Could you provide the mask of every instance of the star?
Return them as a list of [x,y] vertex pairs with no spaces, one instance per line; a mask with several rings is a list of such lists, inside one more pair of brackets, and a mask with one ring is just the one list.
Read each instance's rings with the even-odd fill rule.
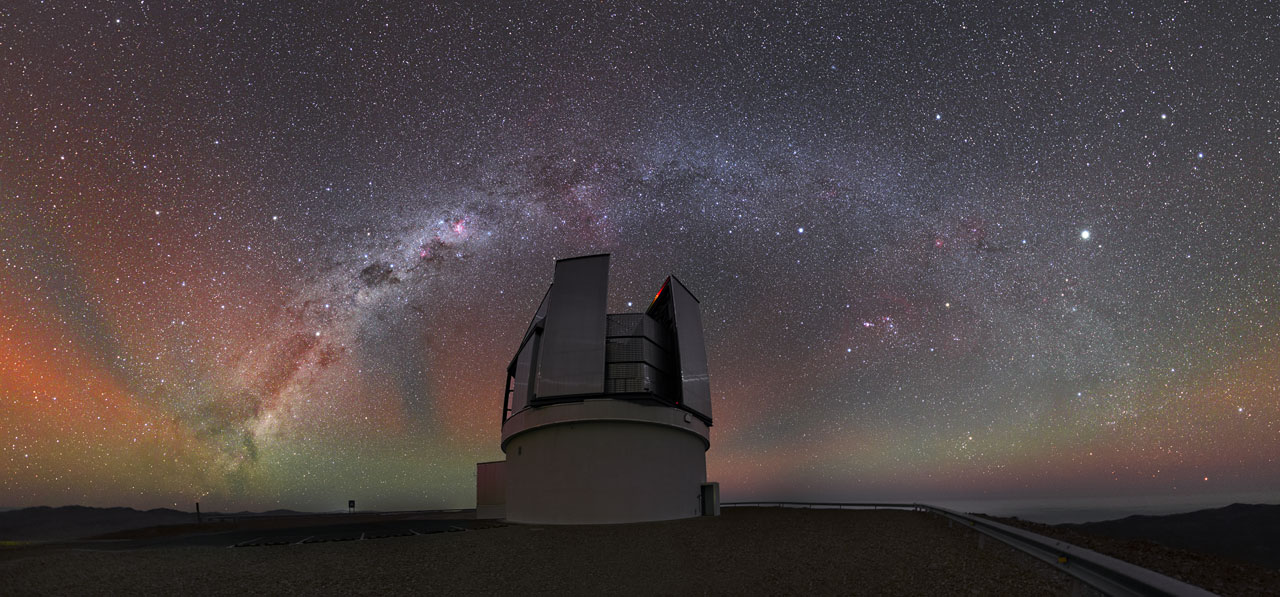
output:
[[[785,10],[599,6],[549,13],[530,4],[483,12],[394,1],[377,13],[279,14],[264,3],[235,3],[205,11],[194,25],[131,32],[132,13],[71,18],[54,2],[6,15],[6,88],[15,91],[0,176],[0,329],[9,345],[0,383],[77,407],[46,413],[19,392],[5,405],[11,451],[31,458],[0,480],[1,506],[86,503],[156,507],[203,497],[223,509],[328,509],[335,490],[409,509],[473,506],[475,461],[502,459],[498,387],[545,294],[555,257],[612,254],[607,304],[630,312],[670,274],[699,298],[713,397],[723,404],[706,467],[730,499],[768,498],[782,483],[809,497],[993,498],[996,490],[1087,498],[1174,494],[1172,479],[1203,477],[1205,465],[1261,472],[1231,480],[1230,492],[1265,491],[1277,486],[1274,383],[1276,260],[1274,140],[1245,116],[1273,113],[1276,80],[1264,60],[1270,23],[1181,5],[1120,16],[1113,8],[1059,36],[1052,13],[994,13],[908,0],[903,14],[940,14],[904,30],[896,19],[858,18],[826,0]],[[957,464],[952,448],[959,429],[981,429],[1000,448]],[[1213,454],[1192,457],[1167,451],[1193,437],[1215,437]],[[1151,465],[1161,477],[1140,482],[1107,473]],[[148,0],[153,16],[182,10],[173,0]],[[142,422],[153,422],[145,450],[131,440]],[[1097,450],[1085,465],[1062,456]],[[767,396],[788,396],[785,417]]]

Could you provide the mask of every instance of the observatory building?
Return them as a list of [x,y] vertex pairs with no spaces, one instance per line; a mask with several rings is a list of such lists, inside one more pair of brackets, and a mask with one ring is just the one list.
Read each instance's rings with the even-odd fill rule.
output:
[[508,368],[503,402],[501,444],[506,460],[477,464],[477,517],[543,524],[580,524],[655,521],[719,514],[718,484],[707,483],[705,458],[712,419],[707,362],[698,300],[674,276],[668,276],[645,313],[606,313],[609,254],[557,260],[552,284],[533,317]]

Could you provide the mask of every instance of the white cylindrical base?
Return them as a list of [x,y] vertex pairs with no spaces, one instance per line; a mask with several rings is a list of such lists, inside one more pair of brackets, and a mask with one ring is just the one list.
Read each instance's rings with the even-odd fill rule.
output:
[[541,524],[599,524],[667,520],[700,516],[701,484],[706,481],[705,439],[696,432],[670,425],[633,420],[588,419],[526,428],[510,436],[505,443],[506,461],[506,517],[510,521]]

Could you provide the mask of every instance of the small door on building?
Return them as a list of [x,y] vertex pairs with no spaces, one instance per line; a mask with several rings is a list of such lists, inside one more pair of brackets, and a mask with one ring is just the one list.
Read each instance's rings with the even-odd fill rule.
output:
[[702,516],[720,516],[720,504],[719,487],[718,482],[711,482],[701,484],[701,494]]

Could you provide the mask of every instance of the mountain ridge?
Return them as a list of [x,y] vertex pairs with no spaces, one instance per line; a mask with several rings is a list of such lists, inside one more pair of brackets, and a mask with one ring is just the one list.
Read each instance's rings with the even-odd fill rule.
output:
[[1084,523],[1066,523],[1053,526],[1120,539],[1144,539],[1170,547],[1215,554],[1280,570],[1280,505],[1234,503],[1224,507],[1203,509],[1190,512],[1164,515],[1133,515],[1116,519]]
[[[140,510],[129,507],[98,507],[69,505],[56,507],[40,506],[0,511],[0,541],[52,541],[85,538],[126,530],[157,526],[193,523],[197,521],[196,513],[164,508]],[[293,515],[302,513],[289,510],[274,510],[264,513],[243,512],[229,513],[207,512],[203,516]]]

